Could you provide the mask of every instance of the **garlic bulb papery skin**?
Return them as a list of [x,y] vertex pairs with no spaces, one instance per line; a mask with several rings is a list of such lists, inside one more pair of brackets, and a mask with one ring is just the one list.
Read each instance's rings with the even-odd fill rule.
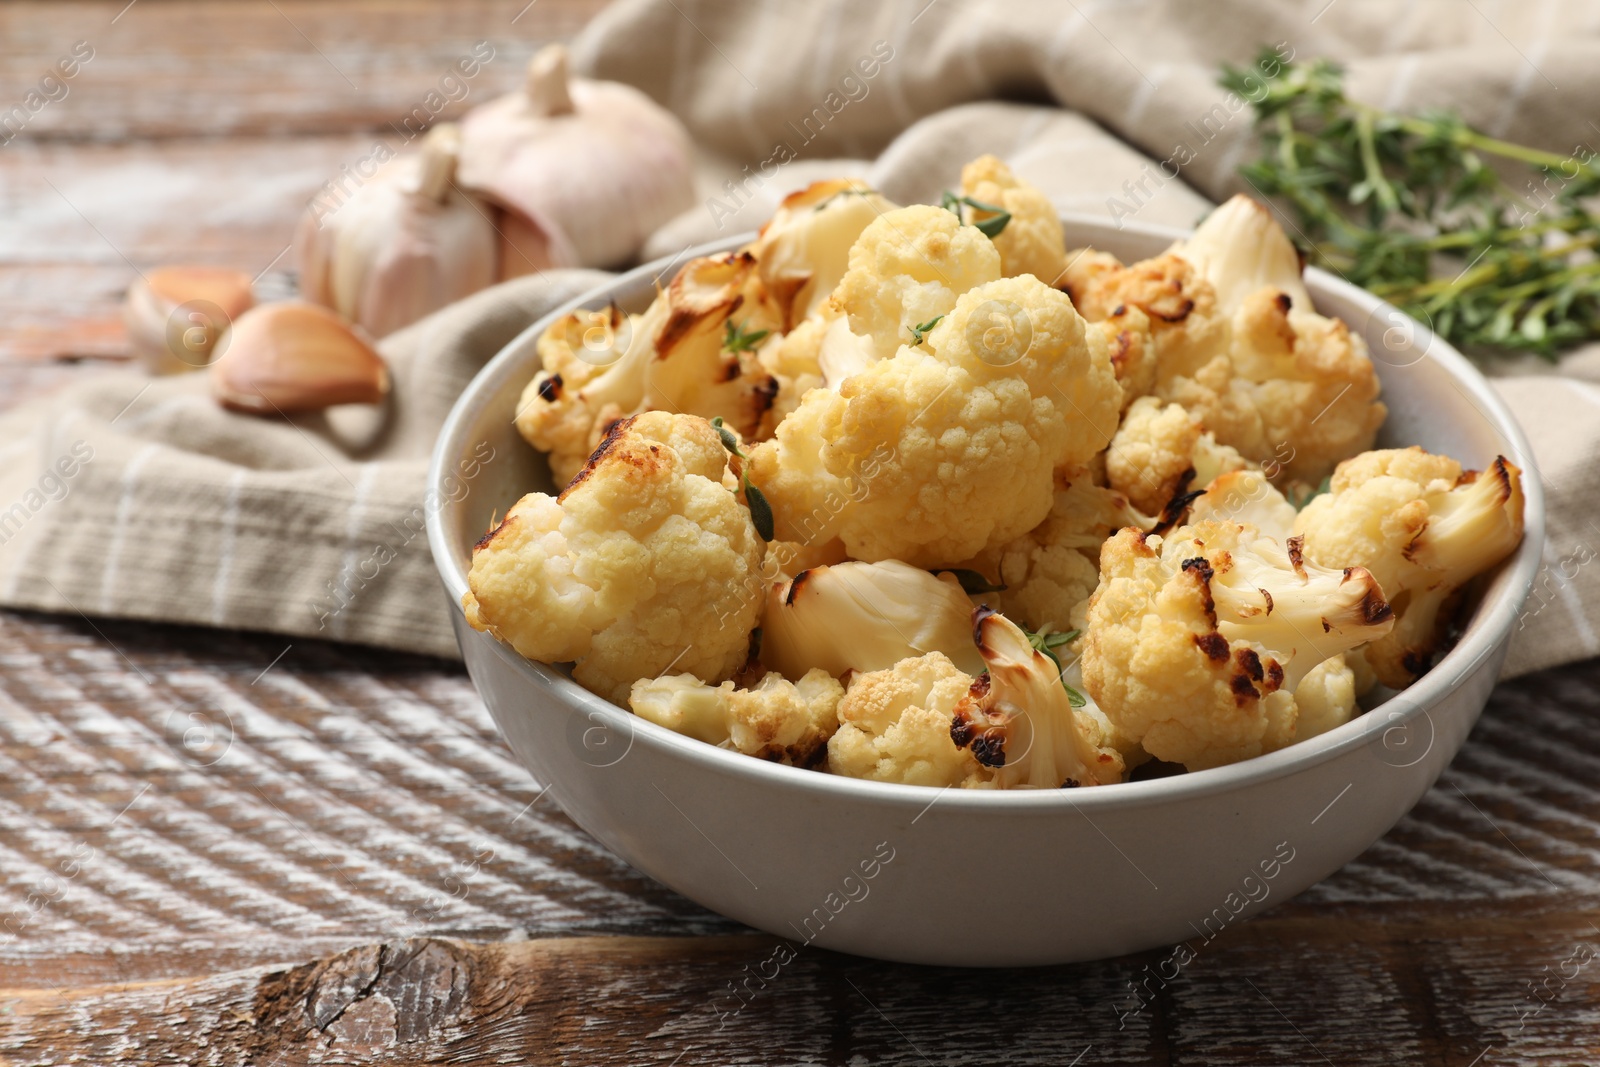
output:
[[284,414],[318,410],[339,404],[380,402],[389,393],[390,379],[386,364],[372,346],[334,313],[318,305],[294,301],[260,305],[241,316],[219,343],[220,354],[210,368],[212,393],[226,408],[263,415]]
[[461,189],[455,180],[461,134],[453,124],[441,124],[430,130],[418,152],[391,159],[331,214],[306,213],[296,235],[302,297],[332,309],[376,338],[385,336],[448,304],[489,286],[497,280],[500,239],[489,207]]
[[173,374],[202,369],[211,362],[216,341],[236,317],[255,305],[251,278],[242,272],[213,266],[167,266],[151,270],[130,284],[122,311],[132,351],[153,374]]
[[636,89],[619,83],[570,78],[566,48],[552,44],[532,57],[524,90],[493,100],[469,112],[462,121],[461,183],[539,225],[550,227],[552,247],[568,244],[574,257],[568,265],[615,267],[634,258],[648,236],[694,203],[691,144],[683,124]]

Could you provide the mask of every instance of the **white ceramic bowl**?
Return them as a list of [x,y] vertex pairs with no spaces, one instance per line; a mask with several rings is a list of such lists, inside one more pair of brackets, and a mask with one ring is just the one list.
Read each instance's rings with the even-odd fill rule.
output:
[[[1420,444],[1479,468],[1503,453],[1526,473],[1527,532],[1519,551],[1495,574],[1456,647],[1408,691],[1338,729],[1282,751],[1219,769],[1109,787],[1039,792],[973,792],[866,782],[767,763],[682,737],[592,695],[558,670],[531,661],[466,625],[460,606],[473,543],[525,491],[554,491],[545,461],[521,441],[512,425],[513,406],[539,364],[534,343],[549,319],[533,324],[494,358],[459,398],[432,455],[428,532],[468,671],[515,753],[582,827],[638,869],[710,909],[802,945],[908,962],[963,965],[1047,964],[1102,958],[1208,936],[1315,883],[1367,849],[1416,803],[1459,749],[1486,702],[1541,559],[1544,499],[1527,442],[1503,404],[1472,365],[1429,331],[1363,291],[1313,269],[1306,280],[1321,312],[1341,317],[1364,334],[1377,362],[1390,412],[1381,445]],[[1131,261],[1161,252],[1179,233],[1068,217],[1068,247],[1091,244]],[[642,267],[551,315],[615,300],[627,310],[649,301],[657,275],[677,263]],[[737,247],[738,237],[695,254]],[[486,443],[494,459],[474,468]]]

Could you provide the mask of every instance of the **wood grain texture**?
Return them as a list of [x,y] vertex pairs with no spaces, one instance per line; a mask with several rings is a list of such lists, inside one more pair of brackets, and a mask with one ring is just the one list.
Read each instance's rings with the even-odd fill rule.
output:
[[1573,666],[1504,685],[1446,778],[1381,843],[1319,887],[1192,948],[1196,958],[1175,969],[1170,950],[1075,967],[984,973],[895,966],[805,950],[772,981],[736,995],[774,946],[630,871],[563,816],[505,750],[467,680],[454,665],[373,651],[213,631],[0,615],[0,1019],[0,1063],[311,1063],[575,1062],[588,1063],[1069,1063],[1088,1047],[1083,1063],[1475,1063],[1589,1062],[1600,1053],[1600,867],[1594,860],[1600,804],[1592,769],[1600,765],[1600,665]]

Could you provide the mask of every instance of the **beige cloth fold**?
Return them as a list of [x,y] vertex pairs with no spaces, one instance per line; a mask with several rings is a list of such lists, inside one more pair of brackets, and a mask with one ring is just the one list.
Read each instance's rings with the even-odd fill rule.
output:
[[[1447,106],[1484,130],[1561,152],[1600,141],[1587,119],[1600,84],[1600,13],[1589,5],[1353,0],[1102,3],[958,2],[747,4],[725,0],[623,0],[601,14],[573,47],[582,70],[637,85],[683,116],[702,149],[702,203],[652,237],[647,253],[664,256],[759,225],[784,193],[824,174],[861,173],[902,203],[935,198],[974,154],[995,151],[1066,210],[1187,226],[1214,201],[1245,187],[1233,174],[1252,146],[1248,108],[1232,109],[1214,77],[1222,59],[1248,65],[1260,44],[1345,61],[1356,97],[1409,112]],[[454,655],[447,617],[420,526],[427,452],[451,400],[479,366],[538,314],[603,278],[592,272],[559,272],[502,286],[458,304],[384,342],[395,372],[394,404],[381,428],[309,417],[289,424],[223,413],[212,406],[200,377],[149,383],[129,372],[86,382],[0,419],[0,604],[266,630]],[[1590,346],[1553,367],[1508,360],[1497,385],[1529,431],[1551,507],[1548,565],[1516,639],[1507,674],[1600,653],[1600,529],[1591,503],[1600,487],[1600,347]],[[1158,168],[1182,146],[1193,158],[1170,180]]]

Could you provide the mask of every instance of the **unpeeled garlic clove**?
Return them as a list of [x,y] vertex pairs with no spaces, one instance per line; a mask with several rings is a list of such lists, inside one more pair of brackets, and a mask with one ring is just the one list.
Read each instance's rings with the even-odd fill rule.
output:
[[[633,258],[651,233],[694,203],[690,140],[681,122],[636,89],[619,83],[570,78],[565,47],[553,44],[532,57],[524,89],[474,108],[462,121],[461,183],[523,216],[542,231],[556,265],[615,266]],[[521,261],[515,256],[505,258],[506,267],[515,269]],[[571,260],[558,258],[563,247],[571,248]]]
[[296,237],[303,298],[335,310],[376,337],[382,337],[496,282],[500,242],[490,207],[458,188],[455,179],[460,143],[458,127],[442,123],[430,130],[419,151],[392,159],[330,214],[311,209],[303,216]]
[[210,362],[217,339],[235,318],[255,304],[250,276],[228,268],[191,265],[175,265],[153,269],[130,284],[123,307],[123,316],[131,347],[153,374],[168,374],[202,369]]
[[381,402],[389,390],[389,373],[380,354],[330,310],[309,303],[285,302],[258,306],[239,317],[222,341],[220,355],[211,367],[212,394],[227,408],[260,414],[287,413],[317,410],[339,404]]

